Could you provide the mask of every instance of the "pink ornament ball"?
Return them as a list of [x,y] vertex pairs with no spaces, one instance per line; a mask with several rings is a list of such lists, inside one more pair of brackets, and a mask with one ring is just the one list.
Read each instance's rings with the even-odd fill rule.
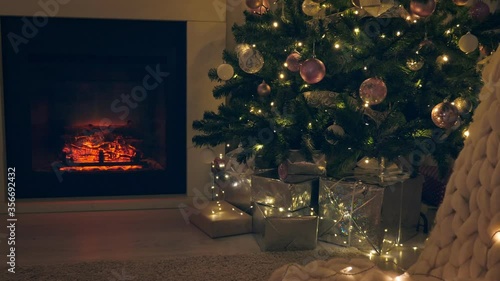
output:
[[287,57],[286,62],[288,70],[289,70],[293,72],[298,72],[300,69],[300,65],[301,55],[297,52],[293,52]]
[[364,81],[361,85],[359,91],[360,98],[368,105],[374,105],[379,104],[383,102],[387,95],[387,88],[385,84],[381,79],[377,78],[369,78]]
[[319,82],[325,77],[326,73],[326,69],[324,64],[322,61],[315,58],[311,58],[302,63],[300,67],[300,74],[302,78],[306,83],[311,84],[315,84]]
[[469,15],[475,20],[479,22],[483,22],[489,16],[490,12],[489,6],[483,2],[482,1],[478,1],[472,6],[471,7],[469,11]]
[[410,9],[412,13],[418,16],[423,17],[427,17],[431,15],[434,11],[436,7],[436,3],[435,0],[411,0],[410,5]]

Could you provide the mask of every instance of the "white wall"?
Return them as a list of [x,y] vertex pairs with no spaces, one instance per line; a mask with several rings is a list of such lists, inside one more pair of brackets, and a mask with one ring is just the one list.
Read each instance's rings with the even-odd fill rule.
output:
[[[188,149],[187,166],[187,182],[188,196],[194,196],[193,189],[201,189],[210,179],[209,174],[210,166],[202,163],[199,155],[200,149],[192,148],[191,138],[195,133],[191,127],[192,121],[201,118],[205,110],[215,110],[220,102],[212,97],[211,92],[215,84],[209,80],[207,74],[209,68],[218,66],[221,62],[221,55],[226,43],[226,27],[225,0],[182,0],[176,1],[164,0],[23,0],[0,0],[0,16],[12,15],[17,16],[25,16],[32,20],[33,15],[40,16],[47,14],[58,17],[101,18],[161,20],[188,20],[187,31],[187,105],[187,145]],[[0,173],[3,182],[0,191],[0,202],[5,202],[5,175],[6,171],[4,150],[3,101],[3,92],[0,92]],[[7,209],[2,207],[1,213]],[[165,187],[170,183],[164,183]],[[220,148],[217,153],[221,152]]]

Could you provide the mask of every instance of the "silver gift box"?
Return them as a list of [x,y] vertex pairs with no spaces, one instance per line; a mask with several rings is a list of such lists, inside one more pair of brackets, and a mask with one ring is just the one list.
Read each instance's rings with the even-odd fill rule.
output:
[[317,195],[319,179],[317,178],[312,179],[298,183],[287,183],[280,180],[275,170],[253,175],[251,181],[251,188],[252,200],[257,203],[277,208],[281,208],[288,211],[295,211],[307,207],[311,207],[315,202],[311,199]]
[[222,237],[242,234],[251,233],[252,231],[252,220],[251,216],[228,203],[224,201],[210,201],[207,205],[200,209],[196,209],[195,207],[191,207],[191,214],[189,217],[189,221],[212,238]]
[[220,198],[248,213],[250,213],[252,204],[251,185],[251,175],[246,173],[232,173],[224,172],[219,174],[218,178],[215,179],[215,186]]
[[314,211],[310,208],[306,208],[293,212],[289,212],[282,209],[270,207],[258,204],[254,204],[253,226],[253,230],[255,234],[256,240],[262,251],[282,251],[305,250],[314,250],[317,244],[318,224],[318,217]]
[[381,217],[382,205],[384,197],[384,188],[371,184],[367,184],[353,178],[340,180],[325,178],[320,178],[319,203],[319,227],[318,238],[319,240],[344,246],[354,247],[363,251],[375,251],[380,253],[383,247],[384,231],[381,221]]

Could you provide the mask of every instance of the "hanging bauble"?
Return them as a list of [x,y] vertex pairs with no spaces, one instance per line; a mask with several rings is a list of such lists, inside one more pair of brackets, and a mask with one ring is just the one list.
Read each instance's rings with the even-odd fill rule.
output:
[[435,0],[411,0],[410,5],[410,9],[412,13],[421,17],[427,17],[431,15],[434,11],[436,7],[436,3]]
[[305,14],[309,16],[315,16],[319,13],[321,9],[321,5],[311,0],[305,0],[302,5],[302,10],[304,13]]
[[444,129],[448,129],[454,126],[459,117],[459,113],[456,107],[449,102],[442,102],[434,107],[431,113],[431,118],[436,126]]
[[258,8],[263,5],[263,0],[246,0],[245,2],[246,6],[250,9],[254,9]]
[[212,162],[216,156],[214,151],[212,149],[208,148],[204,148],[200,153],[201,159],[203,163],[208,164],[212,163]]
[[300,63],[301,57],[300,53],[296,52],[293,52],[287,57],[286,62],[286,66],[288,69],[289,70],[293,72],[298,72],[300,69]]
[[258,50],[251,48],[241,52],[239,58],[239,65],[241,69],[247,73],[252,74],[256,73],[261,70],[264,64],[264,60],[261,54]]
[[423,41],[419,43],[418,50],[418,51],[428,49],[433,49],[435,48],[435,44],[430,40],[428,39],[424,39]]
[[270,7],[269,0],[264,0],[262,1],[258,1],[262,3],[261,4],[255,8],[249,8],[248,11],[254,14],[261,15],[265,14],[269,9]]
[[314,84],[319,82],[324,78],[326,73],[326,69],[324,64],[321,60],[314,58],[310,58],[301,64],[300,69],[300,74],[302,78],[306,83],[310,84]]
[[413,71],[417,71],[421,69],[424,65],[424,60],[421,58],[414,59],[412,58],[407,60],[406,64],[409,69]]
[[482,1],[479,1],[470,7],[469,14],[473,19],[479,22],[482,22],[489,16],[490,12],[489,6]]
[[257,91],[260,96],[265,96],[269,95],[271,91],[271,87],[264,81],[262,81],[262,83],[257,87]]
[[250,44],[242,43],[237,45],[236,44],[235,50],[235,54],[236,52],[238,59],[242,53],[251,49],[252,49],[252,46]]
[[220,79],[225,81],[231,79],[234,75],[234,69],[231,65],[227,64],[221,64],[217,69],[217,74]]
[[352,5],[358,8],[359,8],[361,7],[360,2],[360,0],[351,0]]
[[478,38],[474,35],[469,32],[468,33],[464,35],[460,38],[458,43],[460,50],[467,54],[477,49],[478,45]]
[[457,97],[452,103],[457,109],[459,113],[459,114],[463,115],[468,113],[472,111],[472,103],[468,100],[462,97]]
[[325,132],[325,138],[327,142],[333,145],[337,143],[336,139],[341,138],[345,136],[345,132],[343,128],[341,126],[334,124],[328,127]]
[[458,6],[464,6],[470,1],[468,0],[453,0],[454,3]]
[[374,105],[379,104],[384,101],[387,95],[387,88],[385,84],[381,79],[377,78],[369,78],[364,81],[361,85],[359,91],[360,98],[368,105]]

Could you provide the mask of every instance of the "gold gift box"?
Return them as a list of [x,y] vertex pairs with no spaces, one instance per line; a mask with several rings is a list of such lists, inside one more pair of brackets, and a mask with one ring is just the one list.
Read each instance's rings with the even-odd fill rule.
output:
[[253,228],[255,234],[256,240],[262,251],[283,251],[306,250],[314,250],[317,245],[318,223],[318,217],[311,208],[306,208],[292,212],[287,211],[283,209],[270,207],[254,203]]
[[250,233],[252,232],[252,217],[234,206],[224,201],[210,201],[206,207],[202,209],[199,209],[189,216],[189,221],[212,238],[236,235]]

